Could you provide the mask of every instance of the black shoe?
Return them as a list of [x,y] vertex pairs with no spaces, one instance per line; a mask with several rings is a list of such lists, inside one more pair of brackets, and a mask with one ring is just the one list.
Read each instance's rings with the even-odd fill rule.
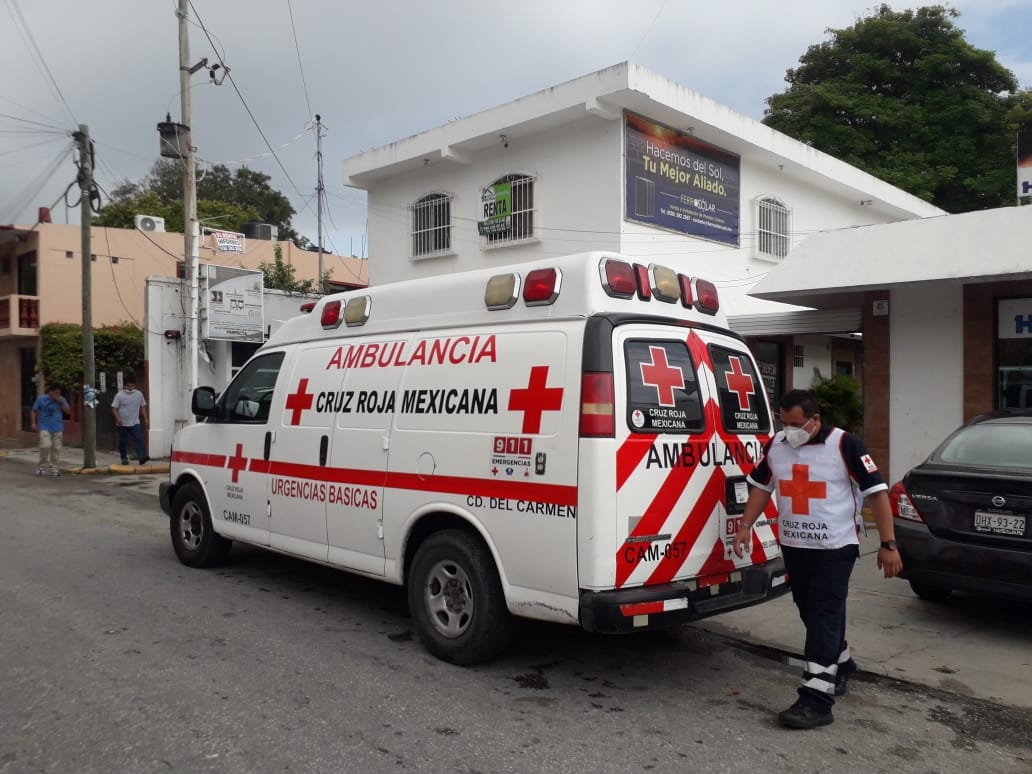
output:
[[126,458],[122,458],[120,464],[124,465],[128,465],[129,463],[128,459]]
[[848,688],[848,679],[859,670],[854,660],[851,659],[846,662],[839,664],[836,676],[834,695],[840,697],[846,695]]
[[822,712],[798,701],[777,716],[780,724],[784,727],[802,729],[810,729],[831,724],[834,719],[830,710]]
[[139,465],[143,465],[147,464],[150,458],[146,456],[139,460]]

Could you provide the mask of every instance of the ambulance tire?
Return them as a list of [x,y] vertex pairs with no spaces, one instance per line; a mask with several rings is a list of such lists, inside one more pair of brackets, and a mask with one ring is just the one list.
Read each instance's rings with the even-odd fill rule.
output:
[[177,489],[173,502],[170,520],[170,531],[173,547],[178,558],[186,566],[200,568],[218,565],[226,559],[231,546],[231,541],[216,534],[213,529],[207,502],[200,488],[195,484],[186,484]]
[[489,661],[505,650],[512,636],[513,620],[508,611],[498,574],[490,551],[478,537],[459,529],[448,529],[432,535],[418,548],[412,564],[407,586],[410,611],[417,633],[425,648],[437,658],[460,665],[471,665]]

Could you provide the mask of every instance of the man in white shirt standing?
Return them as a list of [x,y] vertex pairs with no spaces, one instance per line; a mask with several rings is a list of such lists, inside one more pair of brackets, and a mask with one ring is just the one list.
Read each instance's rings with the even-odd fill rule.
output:
[[146,401],[142,393],[136,390],[134,378],[127,378],[124,383],[124,388],[117,393],[111,405],[112,412],[118,433],[118,447],[122,464],[128,464],[127,448],[130,436],[133,442],[139,464],[145,464],[148,460],[144,440],[144,432],[149,424]]

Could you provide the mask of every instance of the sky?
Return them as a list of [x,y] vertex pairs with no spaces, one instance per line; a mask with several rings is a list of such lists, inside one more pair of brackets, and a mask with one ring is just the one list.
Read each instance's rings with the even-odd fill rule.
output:
[[[289,197],[295,209],[294,228],[314,242],[317,236],[315,113],[323,123],[324,246],[336,254],[367,256],[365,193],[343,186],[343,159],[621,62],[632,61],[756,120],[762,119],[765,98],[785,89],[784,75],[810,47],[828,40],[826,29],[843,29],[869,13],[875,3],[852,0],[729,0],[705,3],[686,0],[522,0],[518,3],[397,0],[190,0],[189,61],[226,64],[231,73],[219,86],[203,68],[191,78],[193,143],[204,168],[218,162],[234,170],[244,164],[271,176],[271,185]],[[66,208],[62,194],[75,179],[70,133],[85,123],[96,144],[96,179],[103,192],[144,177],[159,154],[157,122],[180,118],[179,35],[175,0],[101,0],[97,2],[0,0],[0,207],[0,223],[34,223],[38,206],[52,206],[53,222],[79,223],[77,208]],[[955,22],[971,45],[992,51],[1026,89],[1032,85],[1032,0],[954,0],[950,5],[962,14]],[[893,2],[896,11],[920,6]],[[67,196],[75,204],[76,187]]]

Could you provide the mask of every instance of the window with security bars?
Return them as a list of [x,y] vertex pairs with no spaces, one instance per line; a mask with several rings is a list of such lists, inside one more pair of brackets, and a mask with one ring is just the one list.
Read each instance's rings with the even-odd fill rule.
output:
[[492,187],[509,183],[510,189],[510,208],[507,215],[491,219],[490,226],[483,231],[483,244],[497,246],[534,237],[534,177],[523,174],[508,174],[494,181]]
[[785,204],[775,197],[765,197],[757,200],[757,230],[756,257],[767,260],[780,261],[787,255],[791,247],[791,211]]
[[412,218],[412,257],[426,257],[451,252],[451,204],[452,196],[444,193],[433,193],[422,197],[411,206]]

